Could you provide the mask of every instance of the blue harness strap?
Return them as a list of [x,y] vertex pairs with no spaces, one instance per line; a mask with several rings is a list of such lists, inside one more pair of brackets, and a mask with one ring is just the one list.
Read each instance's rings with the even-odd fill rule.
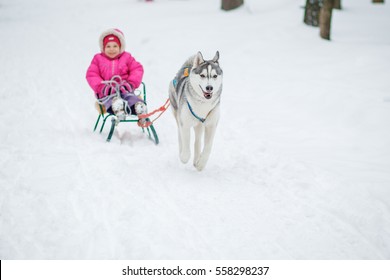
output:
[[206,120],[206,118],[202,118],[195,114],[189,102],[188,101],[187,99],[187,104],[189,109],[193,116],[201,122],[204,123]]

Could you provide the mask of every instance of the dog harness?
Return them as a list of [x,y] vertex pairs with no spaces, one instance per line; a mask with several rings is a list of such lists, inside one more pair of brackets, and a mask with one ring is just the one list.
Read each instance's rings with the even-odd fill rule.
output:
[[[193,110],[186,97],[186,102],[190,111],[193,116],[201,122],[204,123],[206,120],[211,111],[209,112],[205,118],[202,118],[197,115]],[[179,78],[180,81],[185,78],[189,76],[189,67],[186,67],[181,69],[182,73]],[[176,90],[177,90],[178,80],[178,78],[175,78],[172,82]]]
[[178,79],[181,80],[189,76],[189,67],[186,67],[181,69],[182,73],[179,78],[178,76],[176,76],[174,80],[172,81],[175,88],[177,90]]
[[[191,106],[189,102],[188,103],[188,99],[187,101],[186,99],[188,107],[192,115],[201,122],[203,123],[205,122],[207,117],[209,114],[207,115],[206,118],[202,118],[197,115],[196,115]],[[208,112],[210,113],[212,111]]]

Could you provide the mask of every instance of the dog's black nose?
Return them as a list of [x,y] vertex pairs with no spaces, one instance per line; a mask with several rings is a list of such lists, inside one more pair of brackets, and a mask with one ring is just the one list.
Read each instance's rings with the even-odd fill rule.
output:
[[212,92],[213,91],[213,87],[211,86],[206,86],[206,90],[209,92]]

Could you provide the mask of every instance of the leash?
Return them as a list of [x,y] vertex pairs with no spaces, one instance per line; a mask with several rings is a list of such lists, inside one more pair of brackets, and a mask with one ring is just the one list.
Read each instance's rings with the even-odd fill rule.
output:
[[150,126],[169,108],[170,104],[170,99],[168,98],[164,104],[165,105],[163,105],[157,109],[151,112],[146,114],[142,114],[138,115],[138,118],[148,118],[153,115],[159,112],[161,112],[156,118],[151,121],[148,121],[142,124],[143,123],[138,122],[138,125],[141,127],[146,128]]

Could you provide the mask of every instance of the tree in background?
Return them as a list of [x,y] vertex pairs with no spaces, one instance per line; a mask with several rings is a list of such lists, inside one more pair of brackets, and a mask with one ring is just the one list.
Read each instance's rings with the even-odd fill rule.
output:
[[323,0],[323,4],[320,13],[320,37],[327,40],[330,40],[331,20],[332,14],[332,10],[334,6],[334,0]]
[[372,0],[373,3],[384,3],[384,0]]
[[342,9],[341,4],[341,0],[334,0],[334,7],[332,8],[338,9]]
[[221,5],[221,9],[226,11],[231,10],[237,8],[242,5],[244,4],[244,0],[222,0]]
[[322,3],[323,0],[306,0],[306,3],[304,17],[304,23],[306,23],[308,25],[315,26],[319,26],[319,16]]

